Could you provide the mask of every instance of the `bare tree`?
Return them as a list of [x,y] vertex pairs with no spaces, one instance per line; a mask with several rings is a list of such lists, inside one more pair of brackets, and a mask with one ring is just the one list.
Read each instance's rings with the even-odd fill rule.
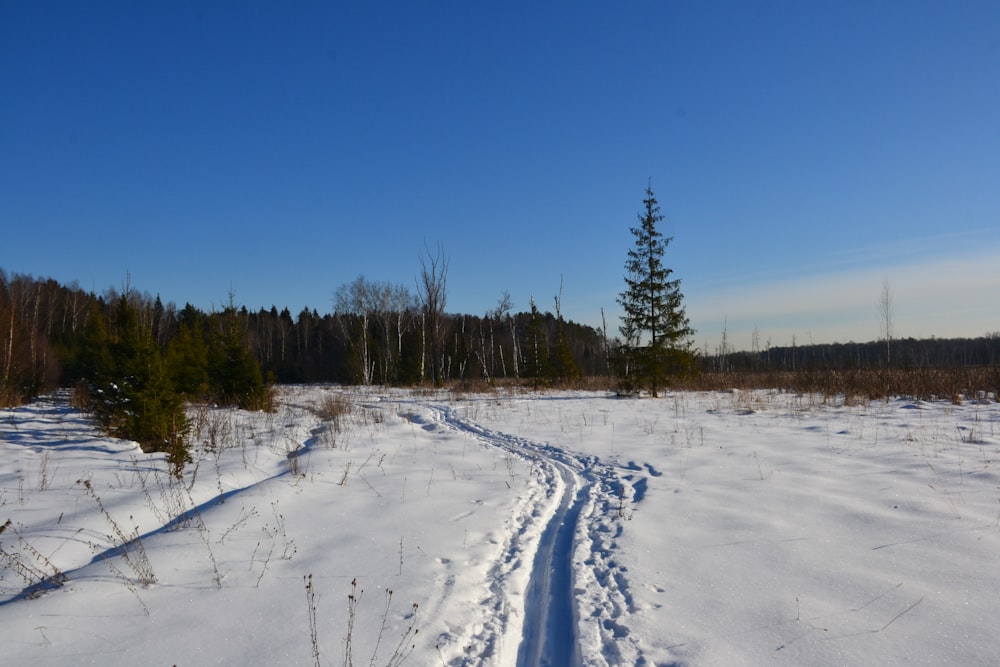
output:
[[382,380],[385,384],[396,379],[398,362],[402,352],[402,340],[404,331],[405,316],[411,304],[411,295],[404,286],[383,282],[369,284],[369,293],[372,307],[382,335]]
[[885,342],[886,348],[886,364],[887,368],[891,366],[891,348],[893,333],[893,323],[894,305],[889,282],[886,278],[883,283],[878,306],[880,318],[880,333]]
[[440,357],[442,352],[443,319],[447,294],[446,290],[447,284],[448,260],[444,253],[443,245],[439,243],[434,254],[425,245],[424,253],[420,255],[421,272],[417,282],[417,291],[423,314],[425,331],[429,336],[431,369],[434,386],[443,385],[442,369],[443,361]]
[[611,347],[608,335],[608,330],[605,311],[603,305],[600,310],[602,326],[601,328],[602,334],[604,359],[605,373],[609,372],[612,367]]
[[727,361],[728,356],[732,351],[731,347],[728,342],[728,316],[724,316],[724,323],[720,343],[717,349],[716,355],[719,363],[719,370],[723,372],[730,370]]
[[503,376],[507,376],[506,364],[504,358],[502,345],[496,345],[495,338],[495,333],[498,327],[502,326],[503,319],[509,319],[513,304],[509,292],[505,290],[502,294],[495,308],[486,315],[489,321],[490,351],[491,366],[493,370],[493,375],[496,376],[496,367],[495,352],[499,346],[500,365]]
[[4,347],[3,366],[3,375],[0,379],[0,390],[7,389],[10,385],[12,364],[14,349],[15,325],[15,305],[13,301],[13,292],[10,288],[2,269],[0,269],[0,307],[5,307],[9,308],[8,318],[8,332]]

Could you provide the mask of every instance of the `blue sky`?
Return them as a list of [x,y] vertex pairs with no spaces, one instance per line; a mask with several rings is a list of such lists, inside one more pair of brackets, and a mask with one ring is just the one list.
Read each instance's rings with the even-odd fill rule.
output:
[[599,326],[602,308],[616,331],[624,264],[647,182],[651,184],[666,217],[660,230],[674,238],[664,259],[679,278],[698,346],[714,349],[724,328],[734,345],[747,349],[755,326],[762,344],[873,340],[879,336],[878,302],[884,280],[891,287],[897,336],[975,336],[1000,329],[1000,29],[1000,4],[993,2],[321,2],[48,2],[0,3],[0,267],[102,291],[125,281],[180,306],[220,307],[231,289],[246,307],[330,310],[333,291],[359,276],[414,287],[421,251],[442,244],[449,259],[448,310],[482,314],[508,290],[517,309],[527,309],[531,295],[548,311],[562,283],[564,316]]

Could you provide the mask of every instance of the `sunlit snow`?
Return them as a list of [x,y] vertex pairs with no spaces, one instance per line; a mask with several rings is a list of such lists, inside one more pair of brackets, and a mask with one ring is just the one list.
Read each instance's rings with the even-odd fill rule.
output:
[[[179,482],[169,477],[163,455],[146,455],[133,443],[105,438],[61,393],[0,413],[0,631],[2,664],[21,665],[721,665],[1000,664],[996,611],[1000,593],[1000,406],[995,402],[851,401],[777,392],[673,393],[658,399],[621,399],[593,392],[467,394],[386,389],[284,387],[274,413],[192,407],[194,459]],[[351,411],[332,418],[327,407],[347,403]]]

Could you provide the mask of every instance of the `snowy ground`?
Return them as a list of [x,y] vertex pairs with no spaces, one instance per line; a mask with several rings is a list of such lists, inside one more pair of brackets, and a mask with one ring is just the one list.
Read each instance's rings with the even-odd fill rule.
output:
[[[215,409],[192,410],[198,450],[181,483],[169,478],[161,455],[145,455],[132,443],[106,439],[59,394],[0,414],[0,573],[0,663],[23,665],[279,665],[786,665],[1000,664],[996,611],[1000,594],[1000,407],[997,403],[845,402],[784,393],[676,393],[660,399],[623,400],[593,393],[462,395],[416,391],[294,387],[282,389],[280,408],[271,414]],[[324,406],[349,401],[352,413],[324,421]]]

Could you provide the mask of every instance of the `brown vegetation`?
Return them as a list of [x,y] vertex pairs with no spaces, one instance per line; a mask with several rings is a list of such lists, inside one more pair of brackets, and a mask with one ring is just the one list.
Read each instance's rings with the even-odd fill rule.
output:
[[715,391],[733,389],[777,389],[805,393],[851,397],[862,396],[871,399],[883,399],[893,397],[905,397],[923,400],[937,399],[958,400],[996,400],[1000,389],[1000,367],[994,366],[968,367],[893,369],[820,369],[723,372],[704,372],[699,376],[676,382],[674,388],[678,389]]

